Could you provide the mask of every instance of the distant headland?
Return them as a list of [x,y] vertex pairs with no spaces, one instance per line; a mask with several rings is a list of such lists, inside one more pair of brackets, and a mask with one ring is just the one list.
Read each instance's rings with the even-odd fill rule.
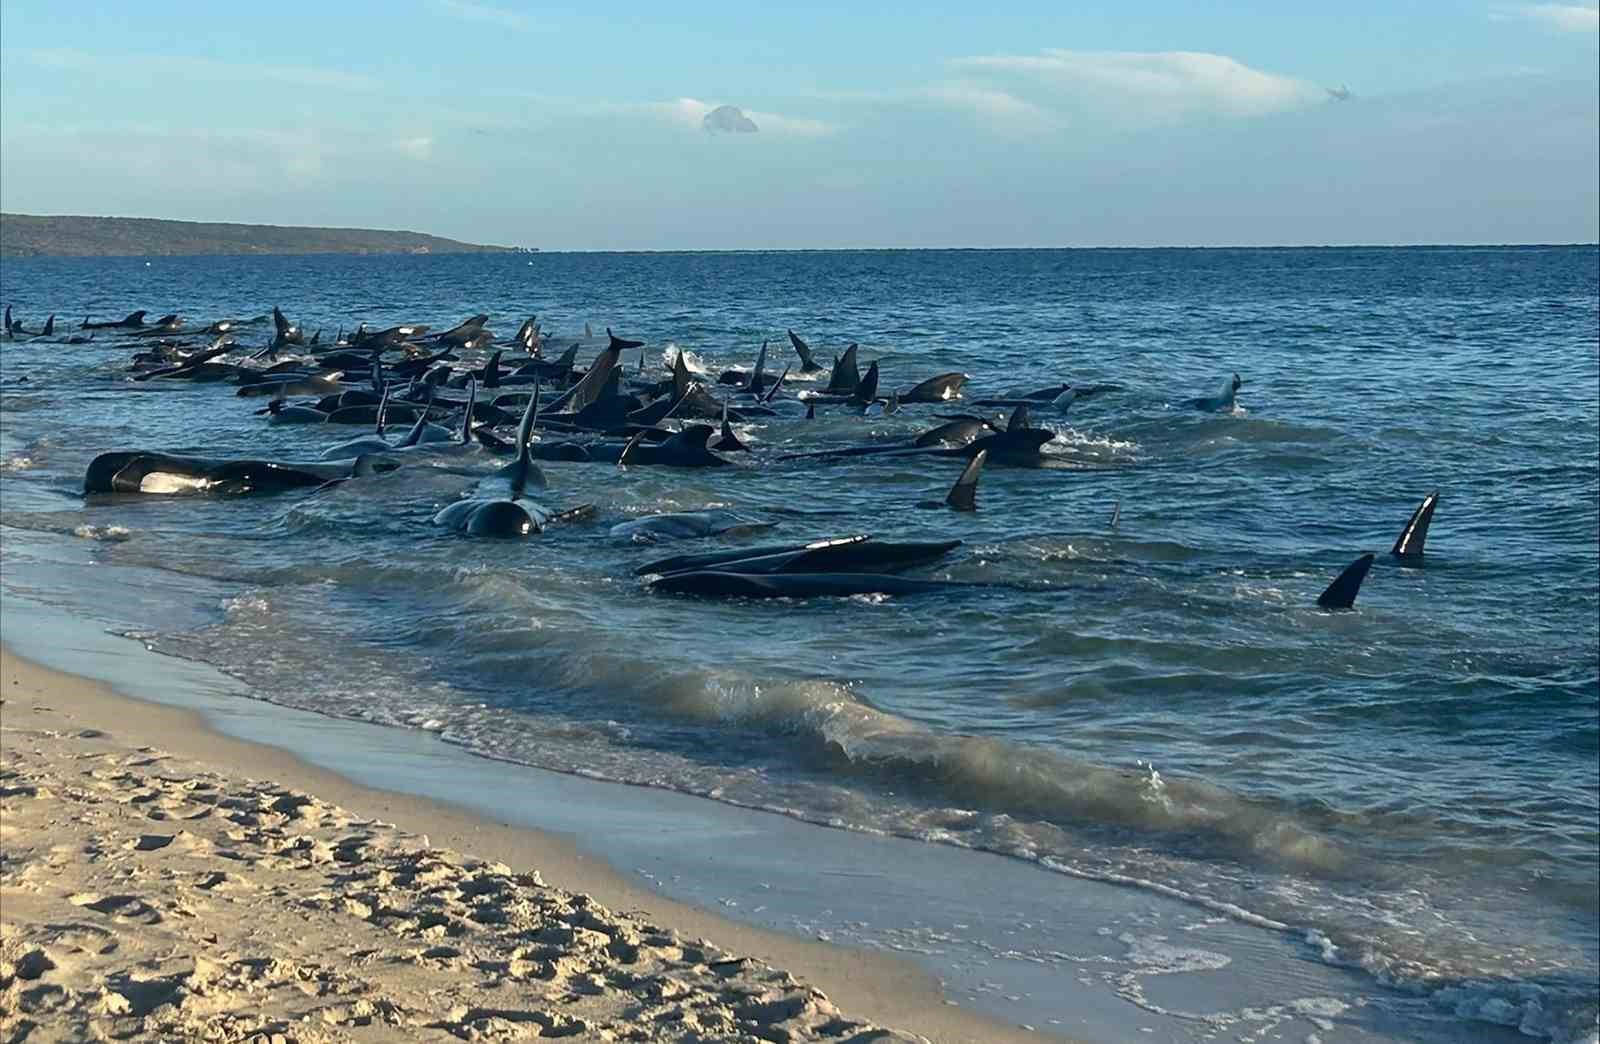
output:
[[155,256],[343,254],[419,254],[509,252],[519,248],[466,243],[409,231],[196,222],[138,218],[74,216],[42,216],[0,213],[0,258],[57,256]]

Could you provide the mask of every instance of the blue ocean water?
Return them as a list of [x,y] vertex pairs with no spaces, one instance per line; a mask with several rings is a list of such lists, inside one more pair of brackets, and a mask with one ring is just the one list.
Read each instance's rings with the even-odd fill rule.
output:
[[[1358,966],[1459,1016],[1518,1025],[1531,1035],[1581,1040],[1595,1032],[1600,913],[1600,249],[1570,248],[1014,251],[29,260],[0,267],[0,295],[23,318],[178,311],[196,321],[283,308],[309,330],[421,320],[441,328],[481,311],[504,338],[531,312],[558,334],[606,327],[643,340],[652,372],[682,349],[709,373],[750,364],[764,339],[786,364],[791,327],[827,357],[852,340],[881,365],[886,391],[953,369],[972,374],[968,398],[1070,381],[1121,386],[1039,419],[1057,429],[1051,470],[987,469],[973,516],[917,508],[949,487],[960,464],[937,458],[778,462],[782,453],[907,437],[935,423],[933,406],[868,419],[838,408],[741,427],[752,459],[714,472],[549,463],[550,504],[595,503],[600,518],[508,545],[440,533],[429,520],[472,481],[448,469],[412,468],[322,494],[235,499],[83,498],[82,470],[97,451],[137,447],[307,459],[354,430],[266,425],[230,385],[131,384],[128,343],[106,334],[83,346],[16,341],[0,345],[0,523],[91,537],[99,561],[160,570],[175,605],[199,584],[231,593],[199,619],[153,613],[139,635],[159,649],[212,662],[278,703],[418,728],[491,757],[679,790],[831,824],[1007,853],[1059,871],[1154,886],[1250,922],[1300,933],[1330,961]],[[906,597],[719,604],[649,595],[631,569],[666,552],[609,536],[610,524],[652,512],[710,506],[778,522],[782,540],[858,532],[965,541],[960,554],[926,575],[1017,585]],[[1401,567],[1382,556],[1423,494],[1441,491],[1425,568]],[[1342,565],[1367,550],[1381,553],[1353,614],[1317,612],[1314,598]],[[1234,413],[1202,413],[1185,406],[1237,371],[1245,381]]]

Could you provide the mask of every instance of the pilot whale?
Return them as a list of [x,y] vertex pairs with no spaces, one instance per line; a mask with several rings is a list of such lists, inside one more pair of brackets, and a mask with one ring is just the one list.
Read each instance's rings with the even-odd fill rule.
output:
[[660,541],[721,536],[746,536],[773,528],[778,524],[748,518],[735,512],[722,509],[709,509],[701,511],[654,514],[620,523],[611,528],[609,535],[642,543],[655,543]]
[[1237,394],[1243,382],[1238,374],[1234,373],[1229,381],[1224,382],[1222,389],[1215,395],[1187,400],[1186,405],[1194,409],[1207,412],[1227,412],[1236,409]]
[[100,454],[91,461],[85,474],[84,493],[144,493],[148,494],[211,493],[239,495],[257,492],[270,493],[300,488],[319,487],[326,483],[391,470],[399,465],[367,455],[339,462],[284,462],[256,459],[218,460],[145,451],[114,451]]
[[530,443],[538,403],[536,395],[528,403],[517,432],[517,458],[479,483],[473,494],[442,509],[434,516],[433,523],[474,536],[499,537],[523,537],[540,533],[554,521],[592,511],[592,507],[586,506],[555,513],[527,495],[529,489],[544,489],[547,485],[546,476],[530,456]]

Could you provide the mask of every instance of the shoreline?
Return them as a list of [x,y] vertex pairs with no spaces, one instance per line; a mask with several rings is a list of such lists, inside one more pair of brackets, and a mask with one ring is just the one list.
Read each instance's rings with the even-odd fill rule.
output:
[[[206,773],[235,785],[246,779],[267,780],[367,819],[388,822],[409,835],[426,835],[424,844],[543,876],[552,886],[581,894],[580,903],[596,903],[666,927],[681,938],[709,939],[727,952],[752,957],[765,972],[780,968],[823,993],[851,1019],[862,1019],[943,1042],[1036,1039],[1032,1033],[946,1004],[933,977],[900,958],[790,937],[742,924],[638,887],[602,861],[584,854],[566,838],[495,821],[439,801],[365,786],[308,763],[288,751],[228,736],[213,729],[201,712],[137,699],[97,682],[37,664],[8,645],[0,646],[0,671],[8,770],[12,774],[22,742],[40,742],[47,758],[60,756],[63,745],[88,743],[97,751],[127,756],[154,747],[163,752],[161,775],[193,778]],[[29,789],[8,779],[6,803],[16,810],[17,791]],[[7,910],[7,940],[18,929],[14,914]],[[28,838],[7,830],[7,849]]]
[[[661,910],[665,922],[774,962],[828,994],[849,1015],[948,1040],[1135,1039],[1191,1044],[1196,1030],[1250,1032],[1296,1027],[1330,1043],[1454,1040],[1448,1025],[1436,1023],[1430,1001],[1376,985],[1359,968],[1326,962],[1298,932],[1269,931],[1151,889],[1075,877],[996,853],[827,826],[662,788],[637,786],[484,757],[424,729],[329,715],[261,699],[240,678],[205,661],[161,652],[139,640],[131,622],[158,612],[171,623],[200,613],[227,591],[208,585],[175,600],[158,573],[94,561],[95,541],[5,527],[7,560],[0,609],[6,651],[48,669],[115,690],[120,722],[171,713],[187,724],[177,733],[206,759],[234,749],[275,758],[276,776],[323,798],[370,808],[408,828],[394,808],[435,809],[459,832],[435,841],[484,856],[483,837],[494,834],[539,867],[610,905]],[[903,986],[860,996],[857,968],[891,968]],[[1483,1040],[1527,1040],[1512,1029],[1474,1023]],[[570,854],[574,876],[559,877],[541,853]]]

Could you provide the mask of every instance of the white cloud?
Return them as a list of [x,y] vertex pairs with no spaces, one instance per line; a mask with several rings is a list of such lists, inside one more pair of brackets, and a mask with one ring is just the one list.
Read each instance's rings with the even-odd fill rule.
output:
[[413,158],[426,159],[432,156],[433,138],[426,136],[418,136],[403,139],[395,143],[397,149]]
[[965,112],[984,120],[992,126],[1010,126],[1020,128],[1042,128],[1057,123],[1056,117],[1050,112],[1003,89],[967,81],[958,81],[920,89],[914,95]]
[[1522,6],[1514,10],[1518,15],[1562,31],[1577,33],[1600,33],[1600,6],[1592,6],[1546,3]]
[[519,31],[527,31],[533,27],[533,21],[522,13],[462,0],[434,0],[432,6],[442,12],[463,20],[481,23]]
[[1201,52],[1093,52],[1052,49],[1033,55],[991,55],[959,59],[955,64],[970,75],[993,83],[1001,93],[1019,103],[1055,113],[1111,112],[1122,118],[1140,118],[1159,121],[1197,115],[1254,116],[1301,108],[1327,99],[1324,89],[1309,81],[1254,69],[1228,56]]
[[763,133],[776,136],[811,138],[828,136],[836,132],[839,127],[825,121],[807,118],[786,116],[763,111],[745,110],[746,114],[757,123]]

